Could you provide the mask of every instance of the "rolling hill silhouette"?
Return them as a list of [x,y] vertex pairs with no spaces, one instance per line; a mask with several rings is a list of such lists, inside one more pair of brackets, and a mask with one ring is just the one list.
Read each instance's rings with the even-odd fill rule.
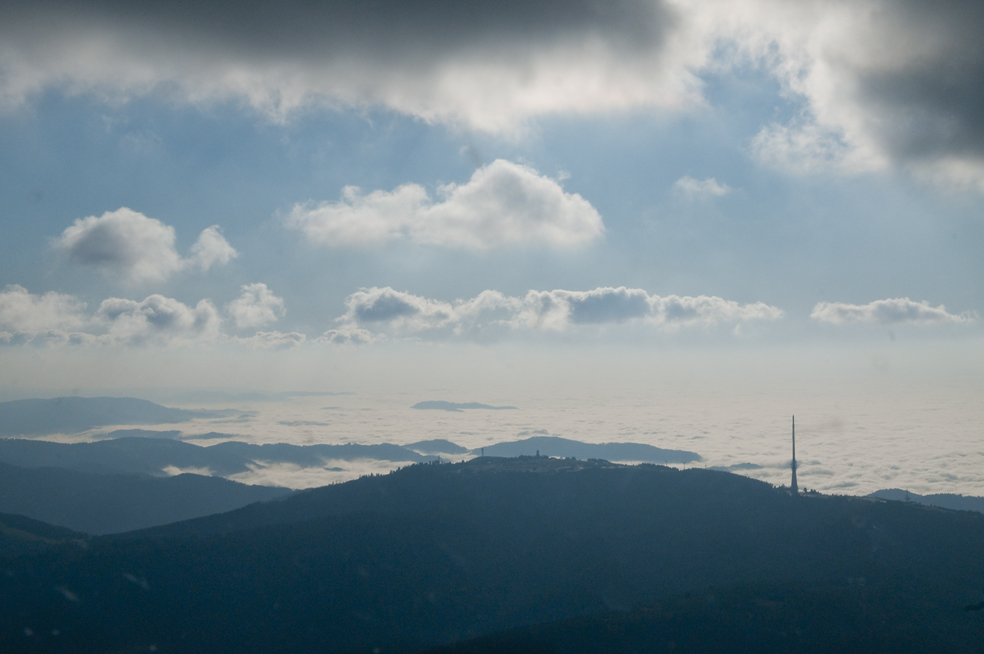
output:
[[88,534],[104,534],[135,530],[228,511],[256,502],[287,496],[292,491],[282,488],[247,485],[224,479],[191,474],[183,474],[171,477],[153,477],[131,474],[94,474],[59,468],[43,468],[27,469],[0,462],[0,512],[21,515]]
[[898,501],[911,502],[929,506],[933,506],[955,510],[984,512],[984,497],[966,496],[958,494],[939,494],[921,495],[900,489],[885,489],[871,493],[869,497]]
[[[484,455],[500,457],[532,456],[538,453],[542,456],[559,457],[573,457],[583,459],[600,459],[608,461],[624,461],[658,463],[688,463],[701,460],[700,456],[693,452],[660,448],[646,444],[632,443],[604,443],[600,444],[588,443],[552,436],[535,436],[525,439],[512,442],[504,442],[484,447]],[[472,450],[471,454],[478,454],[481,450]]]
[[477,409],[484,410],[516,410],[518,407],[510,406],[493,406],[474,402],[464,403],[458,403],[438,400],[436,401],[423,401],[415,404],[410,408],[421,410],[439,410],[455,412],[459,412],[465,410],[473,410]]
[[[800,628],[802,648],[761,651],[838,651],[805,646],[849,643],[852,632],[888,648],[902,636],[938,651],[975,652],[984,640],[984,620],[962,608],[977,601],[984,583],[984,515],[861,498],[789,495],[783,488],[724,472],[532,457],[506,459],[483,457],[461,464],[416,464],[388,474],[306,491],[222,514],[130,533],[91,539],[86,548],[51,549],[0,562],[0,647],[6,651],[121,651],[258,652],[282,651],[411,652],[536,625],[577,619],[620,628],[618,615],[633,616],[697,596],[704,598],[681,615],[688,634],[751,633],[773,614],[777,634],[788,628]],[[832,619],[797,620],[827,610]],[[677,627],[654,618],[653,629]]]
[[146,400],[130,398],[96,397],[63,397],[51,399],[29,399],[0,402],[0,437],[21,436],[34,436],[61,433],[76,433],[103,426],[134,424],[151,425],[177,423],[199,418],[217,418],[239,415],[240,411],[220,410],[188,410],[165,407]]
[[15,557],[26,553],[40,551],[59,544],[72,543],[85,538],[85,534],[75,532],[69,529],[52,525],[20,515],[0,513],[0,560],[5,557]]
[[329,445],[253,444],[232,441],[206,446],[165,438],[125,437],[82,443],[66,443],[21,439],[0,439],[0,461],[25,468],[54,467],[97,473],[131,473],[161,476],[164,469],[173,466],[179,469],[207,469],[218,475],[229,475],[249,471],[250,465],[258,461],[297,464],[303,466],[321,465],[327,459],[345,460],[370,459],[399,462],[420,462],[434,459],[403,447],[389,444],[360,445],[356,444]]
[[432,439],[412,443],[404,446],[407,448],[422,454],[464,454],[469,452],[469,450],[450,441],[443,439]]

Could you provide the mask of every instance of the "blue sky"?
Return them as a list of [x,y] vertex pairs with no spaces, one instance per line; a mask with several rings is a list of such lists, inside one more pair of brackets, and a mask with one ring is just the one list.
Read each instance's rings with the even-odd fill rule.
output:
[[[416,343],[500,349],[555,344],[571,349],[617,344],[612,366],[634,348],[849,348],[892,341],[923,351],[944,340],[980,358],[984,299],[984,138],[981,134],[984,22],[974,3],[944,2],[930,15],[911,2],[621,2],[600,13],[591,3],[452,4],[346,3],[257,4],[233,20],[220,6],[137,4],[105,1],[82,10],[57,1],[12,6],[0,22],[0,288],[0,386],[119,387],[131,379],[109,365],[99,379],[64,379],[58,357],[102,361],[220,350],[289,370],[292,348],[318,359],[357,362],[361,352]],[[160,383],[196,385],[191,371]],[[44,372],[28,371],[32,355],[45,358]]]

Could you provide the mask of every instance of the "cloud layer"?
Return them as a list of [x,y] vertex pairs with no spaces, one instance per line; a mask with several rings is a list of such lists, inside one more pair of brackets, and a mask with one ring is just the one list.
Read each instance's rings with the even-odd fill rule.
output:
[[[107,298],[91,313],[86,303],[70,295],[51,292],[36,296],[20,285],[11,285],[0,291],[0,344],[58,344],[137,345],[149,344],[168,345],[198,343],[234,342],[265,349],[289,347],[304,342],[304,334],[260,331],[249,337],[232,337],[223,332],[224,320],[212,301],[203,299],[193,306],[155,293],[140,301],[122,298]],[[238,329],[268,324],[277,320],[284,310],[283,300],[274,296],[263,283],[243,286],[243,294],[229,305],[228,314]]]
[[355,292],[346,299],[347,312],[336,321],[340,327],[326,333],[324,339],[334,342],[365,342],[382,335],[447,337],[451,336],[490,337],[517,332],[564,332],[584,326],[604,326],[636,321],[663,330],[780,319],[783,315],[782,310],[760,302],[744,305],[712,296],[654,296],[641,289],[615,288],[600,288],[589,291],[530,291],[523,297],[511,297],[492,290],[484,291],[473,298],[449,303],[395,290],[389,287],[375,287]]
[[[588,291],[530,290],[520,298],[489,289],[471,298],[447,302],[385,287],[371,287],[352,293],[345,301],[346,310],[325,333],[311,342],[335,344],[365,344],[392,338],[440,340],[457,339],[488,341],[533,334],[600,334],[624,323],[663,333],[684,329],[734,326],[736,331],[745,323],[778,321],[786,316],[780,308],[761,302],[744,304],[714,296],[654,296],[641,289],[603,287]],[[285,303],[263,283],[243,285],[240,296],[226,305],[226,319],[207,298],[193,306],[155,293],[140,301],[122,298],[107,298],[91,313],[86,303],[73,296],[55,292],[36,295],[16,284],[0,290],[0,344],[91,344],[114,345],[232,343],[259,349],[281,349],[301,345],[310,339],[303,333],[259,330],[248,336],[241,332],[273,324],[285,314]],[[951,314],[945,307],[899,298],[874,301],[864,305],[824,302],[816,304],[809,318],[829,324],[934,325],[973,323],[977,313]]]
[[706,0],[702,1],[618,0],[600,5],[586,0],[489,3],[481,2],[304,2],[227,4],[178,1],[168,8],[114,0],[75,5],[51,0],[6,5],[0,13],[0,102],[13,106],[52,88],[119,100],[156,92],[187,103],[239,100],[278,120],[299,107],[383,107],[432,122],[446,122],[494,132],[515,133],[531,118],[558,113],[598,113],[643,108],[687,109],[703,104],[700,75],[753,64],[772,73],[787,98],[802,101],[802,110],[791,121],[764,125],[753,145],[758,157],[785,170],[871,170],[897,164],[944,183],[984,186],[984,130],[978,117],[984,113],[984,38],[984,6],[967,0],[943,0],[930,5],[912,0]]
[[175,232],[173,227],[124,207],[98,217],[94,216],[78,219],[55,240],[53,249],[72,263],[100,269],[115,278],[131,284],[151,284],[164,282],[174,273],[191,267],[206,271],[214,265],[227,263],[238,254],[223,237],[218,226],[206,227],[191,248],[189,257],[183,259],[175,249]]
[[[512,297],[489,289],[470,299],[449,303],[383,287],[360,290],[346,298],[346,312],[315,342],[338,344],[364,344],[391,337],[495,339],[518,333],[558,333],[636,322],[663,331],[756,321],[774,321],[783,317],[782,310],[761,302],[743,305],[714,296],[654,296],[641,289],[600,288],[589,291],[530,291],[523,297]],[[304,344],[307,335],[295,332],[257,331],[251,336],[230,335],[223,331],[224,320],[212,302],[204,298],[194,306],[155,293],[140,301],[121,298],[105,298],[91,314],[85,303],[72,296],[50,292],[39,297],[18,286],[9,286],[0,293],[0,344],[61,343],[119,345],[210,343],[229,342],[261,349],[278,349]],[[284,301],[274,295],[264,283],[244,285],[240,296],[225,306],[227,315],[237,331],[275,323],[285,312]]]
[[903,324],[908,323],[927,324],[965,323],[975,320],[974,314],[955,315],[948,312],[943,305],[934,308],[926,301],[916,302],[906,298],[898,298],[874,301],[864,305],[822,302],[815,305],[810,317],[818,321],[833,324],[860,323],[869,323],[885,325]]
[[541,244],[556,247],[579,246],[601,237],[605,229],[600,215],[589,202],[577,194],[566,193],[557,181],[541,175],[532,168],[503,160],[478,168],[466,184],[448,184],[438,188],[439,201],[434,202],[422,186],[409,183],[389,192],[379,190],[363,195],[357,187],[346,187],[339,202],[314,205],[295,205],[286,218],[286,225],[302,231],[311,242],[326,246],[368,246],[395,240],[407,240],[420,244],[477,250],[506,246]]
[[585,0],[561,3],[544,0],[499,3],[430,1],[411,3],[388,1],[315,3],[302,0],[237,4],[178,1],[164,9],[111,0],[80,6],[51,1],[6,10],[1,17],[2,65],[8,71],[1,91],[11,102],[56,85],[73,92],[93,91],[117,97],[163,91],[193,102],[240,99],[277,118],[299,107],[377,104],[430,121],[447,121],[493,131],[511,130],[528,116],[566,110],[599,111],[642,105],[675,105],[694,96],[692,78],[663,72],[674,53],[673,30],[678,14],[663,1],[617,0],[601,6]]

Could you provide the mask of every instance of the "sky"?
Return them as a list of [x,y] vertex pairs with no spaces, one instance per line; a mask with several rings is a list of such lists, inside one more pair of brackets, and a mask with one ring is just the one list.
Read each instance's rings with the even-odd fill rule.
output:
[[[984,390],[984,122],[984,6],[977,2],[716,0],[461,2],[122,2],[42,2],[4,2],[0,20],[0,391],[5,397],[194,388],[418,393],[413,397],[522,405],[533,378],[571,396],[595,397],[620,387],[644,396],[650,382],[669,388],[686,377],[676,403],[696,407],[711,400],[702,388],[781,394],[783,416],[851,382],[863,393],[889,379],[917,398],[942,384]],[[807,397],[787,394],[791,381],[827,380]]]

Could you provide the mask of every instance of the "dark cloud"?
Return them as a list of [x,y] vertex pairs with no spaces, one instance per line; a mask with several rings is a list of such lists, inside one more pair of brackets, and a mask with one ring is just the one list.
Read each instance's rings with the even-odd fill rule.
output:
[[162,34],[188,45],[210,44],[245,52],[290,56],[358,55],[384,59],[400,59],[415,51],[425,56],[490,44],[513,45],[589,34],[608,39],[630,48],[648,48],[672,26],[672,15],[662,3],[642,0],[615,0],[607,3],[594,0],[503,0],[498,2],[431,0],[408,2],[397,0],[359,0],[319,2],[305,0],[221,2],[172,1],[168,2],[129,2],[122,0],[104,0],[84,3],[61,1],[18,3],[7,12],[23,21],[35,21],[43,17],[63,17],[82,25],[101,25],[129,31]]
[[[676,4],[666,0],[478,1],[256,2],[129,2],[110,0],[84,3],[50,1],[6,3],[0,11],[0,104],[16,104],[53,88],[119,99],[161,91],[187,103],[239,100],[278,121],[300,107],[380,106],[431,122],[446,122],[495,133],[521,134],[529,118],[563,112],[598,113],[658,107],[682,111],[703,104],[699,74],[759,62],[779,80],[787,97],[801,97],[805,109],[790,123],[765,125],[751,148],[765,161],[786,170],[809,172],[832,167],[852,172],[902,165],[939,179],[984,187],[984,42],[984,3],[974,0],[944,0],[932,4],[910,0],[711,0]],[[113,257],[113,249],[89,251],[93,258]]]
[[[897,71],[859,75],[862,101],[870,105],[869,114],[880,118],[875,123],[878,140],[896,159],[912,159],[935,158],[942,156],[971,157],[984,157],[984,56],[978,56],[975,61],[960,61],[958,57],[942,61],[918,71]],[[984,32],[978,37],[984,39]]]
[[206,2],[132,3],[108,1],[92,3],[46,2],[9,5],[0,10],[0,70],[0,103],[17,105],[51,88],[120,99],[157,92],[190,103],[239,100],[278,120],[302,106],[381,106],[431,121],[455,122],[490,132],[517,132],[529,117],[557,111],[595,112],[643,105],[677,107],[699,101],[693,76],[681,67],[680,58],[665,54],[679,23],[678,11],[662,0],[487,2],[399,2],[392,0],[361,2]]
[[984,51],[984,3],[973,0],[946,0],[930,4],[911,0],[897,0],[885,6],[883,20],[895,29],[884,30],[881,36],[884,41],[899,40],[914,54],[896,63],[874,67],[860,67],[857,71],[858,98],[866,109],[873,130],[882,146],[896,158],[984,157]]

